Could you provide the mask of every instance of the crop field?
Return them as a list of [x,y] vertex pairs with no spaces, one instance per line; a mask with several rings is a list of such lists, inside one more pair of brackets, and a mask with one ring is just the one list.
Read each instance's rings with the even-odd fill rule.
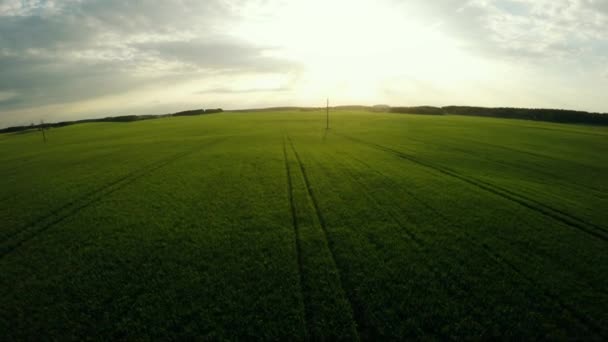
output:
[[489,118],[370,113],[344,110],[331,113],[331,129],[325,130],[325,111],[234,113],[168,118],[128,123],[87,123],[48,130],[46,145],[39,132],[0,135],[0,330],[3,340],[291,339],[298,340],[480,339],[484,338],[608,340],[608,128]]

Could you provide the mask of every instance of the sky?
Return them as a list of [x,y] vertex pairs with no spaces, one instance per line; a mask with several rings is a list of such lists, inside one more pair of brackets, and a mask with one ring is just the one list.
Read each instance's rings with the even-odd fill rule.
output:
[[354,104],[423,105],[463,105],[562,108],[608,113],[608,0],[300,0],[176,0],[172,1],[76,0],[0,0],[0,126],[134,114],[161,114],[196,108],[216,108],[233,109],[278,106],[323,106],[328,96],[334,105]]

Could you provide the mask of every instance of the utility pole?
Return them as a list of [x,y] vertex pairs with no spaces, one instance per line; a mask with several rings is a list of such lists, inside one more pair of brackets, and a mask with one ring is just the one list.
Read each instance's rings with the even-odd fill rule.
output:
[[45,127],[44,122],[42,119],[40,122],[40,129],[42,133],[43,137],[43,140],[45,144],[47,141],[45,131]]
[[329,100],[327,97],[326,108],[326,130],[330,129],[329,128]]

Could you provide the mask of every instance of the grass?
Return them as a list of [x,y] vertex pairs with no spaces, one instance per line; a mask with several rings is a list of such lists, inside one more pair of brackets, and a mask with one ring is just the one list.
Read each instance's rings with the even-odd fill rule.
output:
[[324,112],[234,113],[133,122],[84,124],[49,130],[47,145],[37,133],[0,135],[0,327],[5,340],[160,339],[403,339],[567,339],[606,340],[608,330],[608,128],[474,117],[401,115],[343,111],[333,113],[331,130],[324,131]]

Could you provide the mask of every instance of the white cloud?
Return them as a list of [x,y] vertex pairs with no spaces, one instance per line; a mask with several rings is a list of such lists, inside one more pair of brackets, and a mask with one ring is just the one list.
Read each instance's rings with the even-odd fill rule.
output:
[[212,79],[223,73],[233,74],[239,72],[279,73],[298,68],[296,64],[279,58],[266,56],[267,47],[257,45],[253,42],[238,40],[226,33],[225,26],[236,20],[222,1],[192,1],[158,2],[154,1],[128,2],[113,0],[55,2],[49,1],[4,1],[0,6],[0,46],[0,92],[17,89],[15,95],[0,103],[0,123],[9,112],[21,109],[59,104],[69,104],[76,106],[78,102],[143,89],[152,84],[163,86],[168,82],[181,83],[196,79]]
[[[586,0],[443,0],[428,1],[368,0],[303,1],[267,0],[244,1],[234,0],[125,1],[119,0],[68,0],[62,1],[0,0],[0,126],[16,121],[34,108],[45,108],[51,116],[77,112],[84,116],[96,113],[128,114],[132,111],[156,113],[172,104],[181,107],[191,104],[230,107],[277,105],[312,105],[329,94],[343,103],[436,104],[466,104],[570,107],[608,112],[608,105],[602,101],[602,88],[588,86],[606,83],[608,43],[608,1]],[[162,105],[150,103],[145,98],[155,97],[168,87],[185,92],[168,92]],[[109,98],[121,100],[113,105]]]
[[61,1],[47,0],[3,0],[0,4],[0,17],[5,16],[28,16],[33,15],[46,16],[58,14],[67,6],[80,2],[79,0],[65,0]]

